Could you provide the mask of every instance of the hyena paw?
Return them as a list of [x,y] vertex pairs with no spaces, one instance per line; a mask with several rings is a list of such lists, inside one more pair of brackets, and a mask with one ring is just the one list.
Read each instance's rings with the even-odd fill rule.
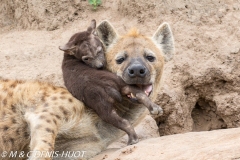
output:
[[150,112],[152,115],[157,116],[161,116],[163,113],[163,109],[159,106],[155,104],[152,105],[152,110]]

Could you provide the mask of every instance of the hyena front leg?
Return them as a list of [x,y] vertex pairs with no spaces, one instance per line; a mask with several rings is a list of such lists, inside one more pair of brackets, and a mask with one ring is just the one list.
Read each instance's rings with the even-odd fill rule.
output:
[[52,159],[51,154],[52,151],[54,151],[54,146],[55,140],[57,133],[57,123],[56,119],[52,118],[55,117],[46,112],[38,113],[38,114],[30,112],[25,114],[25,117],[29,126],[30,130],[31,139],[30,144],[30,160],[36,160],[34,159],[41,160],[45,160]]

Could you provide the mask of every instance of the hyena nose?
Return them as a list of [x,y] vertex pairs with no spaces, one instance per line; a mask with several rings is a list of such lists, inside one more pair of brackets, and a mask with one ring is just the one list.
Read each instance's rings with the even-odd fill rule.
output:
[[142,66],[144,65],[138,64],[134,64],[136,65],[131,65],[128,69],[128,73],[129,77],[133,78],[136,77],[141,77],[142,78],[146,76],[146,67]]

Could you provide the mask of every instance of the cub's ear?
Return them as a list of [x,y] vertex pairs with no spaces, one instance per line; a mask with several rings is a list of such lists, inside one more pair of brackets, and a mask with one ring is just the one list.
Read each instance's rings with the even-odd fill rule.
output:
[[98,25],[97,30],[97,34],[102,41],[106,48],[108,48],[113,42],[117,40],[118,36],[113,26],[106,20],[102,22]]
[[96,26],[96,20],[94,18],[91,22],[91,25],[88,27],[87,32],[91,34],[95,32]]
[[65,52],[70,55],[74,55],[74,52],[76,48],[75,44],[74,46],[73,43],[69,42],[68,43],[62,46],[59,46],[59,49]]
[[164,23],[160,25],[156,32],[154,34],[152,38],[157,43],[158,47],[160,47],[164,55],[165,59],[165,61],[170,61],[173,57],[175,51],[174,44],[174,39],[172,33],[172,32],[168,23],[164,22]]

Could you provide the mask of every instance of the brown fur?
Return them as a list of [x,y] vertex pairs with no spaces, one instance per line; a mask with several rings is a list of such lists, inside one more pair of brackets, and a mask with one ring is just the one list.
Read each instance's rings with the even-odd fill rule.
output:
[[[50,85],[45,83],[8,80],[0,79],[0,132],[1,136],[0,145],[0,153],[13,150],[22,151],[49,151],[54,150],[61,153],[64,151],[86,151],[83,158],[75,157],[70,158],[60,157],[53,157],[58,160],[69,159],[88,159],[93,156],[102,151],[112,142],[124,134],[122,131],[103,121],[93,112],[72,96],[66,89]],[[149,80],[153,85],[152,95],[153,101],[157,94],[157,89],[160,84],[161,73],[164,68],[157,68],[163,66],[162,62],[164,55],[166,60],[170,60],[173,52],[173,41],[171,31],[166,23],[161,25],[152,38],[145,38],[149,45],[145,47],[152,51],[156,57],[155,61],[153,64],[145,60],[143,61],[149,65],[148,69],[151,77]],[[127,60],[121,64],[116,64],[115,58],[126,49],[129,50],[134,48],[128,48],[130,38],[119,38],[114,29],[106,20],[98,26],[98,33],[107,48],[106,52],[107,68],[122,77],[124,66],[130,66],[126,64]],[[122,102],[116,105],[116,112],[122,117],[126,119],[134,126],[146,115],[146,107],[139,104],[133,104],[124,98]],[[128,52],[129,59],[136,59],[140,54],[136,55]],[[144,39],[141,43],[129,46],[136,47],[141,46],[145,44]],[[43,158],[37,158],[32,155],[29,159],[52,159],[47,157]],[[137,85],[141,88],[141,83]],[[13,159],[7,157],[3,159]],[[42,156],[48,156],[46,154]],[[156,71],[161,71],[160,73]]]
[[[96,21],[92,19],[92,24],[87,31],[81,32],[73,35],[67,44],[60,48],[65,51],[62,68],[65,85],[70,92],[75,97],[83,102],[87,106],[93,109],[105,122],[109,123],[118,128],[123,130],[128,134],[129,138],[128,144],[133,144],[138,142],[137,136],[133,128],[129,122],[125,119],[118,115],[114,106],[116,101],[121,102],[122,98],[120,94],[124,96],[129,95],[131,99],[135,99],[144,104],[149,110],[151,114],[158,115],[162,114],[162,109],[151,101],[144,92],[136,87],[131,86],[126,84],[122,79],[115,74],[105,70],[96,70],[97,66],[96,62],[103,64],[105,64],[105,59],[101,58],[103,53],[103,46],[101,42],[98,37],[93,34],[95,31]],[[82,56],[89,57],[93,57],[91,63],[87,65],[95,67],[91,68],[83,64]],[[88,44],[88,49],[83,50],[82,43]],[[94,48],[102,48],[100,52],[96,52]],[[69,52],[69,48],[71,48],[72,52]],[[96,59],[103,60],[98,62]],[[72,44],[78,44],[72,47]],[[79,48],[74,50],[74,47]],[[87,54],[84,52],[88,50]],[[130,95],[132,94],[134,98]]]

